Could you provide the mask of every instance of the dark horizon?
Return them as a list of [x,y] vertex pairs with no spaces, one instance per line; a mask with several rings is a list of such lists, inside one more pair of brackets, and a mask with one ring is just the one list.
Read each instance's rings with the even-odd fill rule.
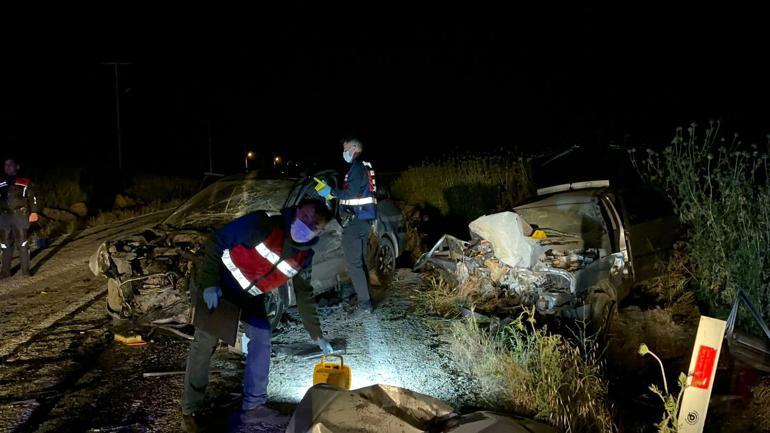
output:
[[354,8],[346,11],[295,6],[284,12],[258,10],[244,16],[233,11],[228,15],[195,11],[191,14],[151,13],[145,10],[101,11],[45,18],[24,16],[20,28],[30,20],[25,43],[10,43],[5,65],[6,84],[0,116],[2,155],[18,155],[27,167],[79,166],[112,170],[117,166],[113,69],[102,62],[132,62],[120,68],[122,133],[126,170],[195,175],[208,171],[209,124],[214,148],[214,171],[233,172],[241,169],[243,149],[315,161],[322,165],[341,165],[339,140],[353,134],[365,141],[368,157],[384,170],[398,169],[444,152],[506,149],[527,152],[562,149],[571,145],[606,146],[610,144],[663,145],[679,126],[721,117],[725,129],[759,141],[770,130],[761,27],[747,22],[753,13],[715,9],[621,10],[575,7],[552,10],[465,10],[446,6],[404,11]]

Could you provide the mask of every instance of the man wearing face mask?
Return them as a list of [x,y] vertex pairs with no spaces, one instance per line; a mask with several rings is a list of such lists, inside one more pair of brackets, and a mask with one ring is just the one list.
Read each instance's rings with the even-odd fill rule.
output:
[[368,241],[373,222],[377,216],[376,184],[373,169],[371,163],[359,159],[363,150],[363,144],[358,139],[350,139],[343,142],[343,158],[350,166],[341,188],[333,192],[329,186],[319,189],[318,194],[325,198],[331,196],[339,199],[343,224],[342,244],[347,264],[348,271],[358,298],[358,313],[371,313],[373,308],[368,286],[366,262]]
[[[292,280],[296,296],[298,309],[305,329],[324,353],[332,353],[332,347],[322,334],[310,283],[310,267],[313,255],[313,247],[317,242],[319,233],[332,216],[322,200],[305,200],[294,208],[285,209],[280,215],[272,216],[265,212],[254,212],[238,218],[214,233],[205,248],[204,256],[190,285],[190,296],[197,308],[207,308],[212,315],[223,299],[240,308],[240,316],[229,314],[221,321],[244,321],[247,325],[248,349],[244,371],[241,422],[283,425],[289,418],[266,406],[271,346],[271,328],[265,309],[264,294]],[[187,361],[182,400],[183,427],[187,432],[203,430],[197,412],[202,408],[209,376],[210,359],[218,343],[218,338],[197,325]]]

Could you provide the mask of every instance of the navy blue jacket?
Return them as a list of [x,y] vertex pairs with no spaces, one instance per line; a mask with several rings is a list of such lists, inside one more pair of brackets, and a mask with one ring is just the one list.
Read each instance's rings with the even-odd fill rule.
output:
[[[333,194],[340,200],[345,200],[361,198],[373,197],[374,193],[369,189],[369,178],[367,170],[362,161],[358,159],[354,159],[346,176],[347,187],[336,190]],[[342,205],[343,209],[351,211],[355,213],[357,219],[367,221],[376,219],[376,204],[368,204],[359,206],[348,206]]]
[[190,293],[194,300],[201,296],[204,289],[210,287],[221,287],[224,297],[242,308],[241,319],[247,321],[257,318],[264,319],[268,317],[264,305],[264,299],[266,295],[252,296],[244,292],[221,261],[223,251],[239,244],[250,247],[254,247],[261,242],[277,227],[282,227],[286,234],[282,253],[283,257],[292,257],[302,250],[311,250],[302,266],[303,270],[292,278],[299,312],[304,326],[314,339],[322,336],[320,325],[310,283],[313,252],[312,248],[317,242],[317,238],[305,244],[297,244],[288,234],[296,212],[294,208],[284,210],[281,215],[270,216],[264,211],[252,212],[236,219],[215,232],[205,246],[203,257],[198,267],[196,278],[197,293]]

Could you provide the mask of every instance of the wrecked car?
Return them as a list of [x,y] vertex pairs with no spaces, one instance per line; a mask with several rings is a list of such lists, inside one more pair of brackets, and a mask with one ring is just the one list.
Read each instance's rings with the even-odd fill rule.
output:
[[643,211],[644,207],[666,208],[650,205],[654,192],[638,192],[630,197],[628,191],[612,188],[606,179],[568,184],[539,189],[537,197],[514,207],[513,211],[481,217],[469,225],[471,240],[467,242],[447,234],[415,264],[417,269],[429,264],[464,294],[472,293],[482,297],[503,297],[511,304],[537,308],[538,313],[588,321],[597,325],[605,323],[619,301],[626,297],[634,283],[655,276],[655,265],[672,247],[678,229],[673,214],[663,210],[654,215]]
[[[209,235],[217,229],[237,217],[256,210],[277,211],[298,204],[302,199],[316,197],[313,178],[316,177],[336,186],[336,172],[326,171],[299,180],[259,178],[253,173],[232,176],[213,183],[182,204],[159,224],[136,235],[103,242],[88,263],[93,273],[107,278],[107,310],[114,317],[144,323],[167,324],[186,324],[191,322],[191,310],[188,299],[188,284],[196,262]],[[396,261],[404,246],[404,232],[399,209],[388,199],[378,201],[378,218],[371,236],[368,263],[371,275],[386,283],[395,271]],[[341,246],[342,228],[337,220],[328,223],[321,235],[314,254],[311,281],[315,295],[337,288],[349,281]],[[294,304],[293,290],[290,283],[270,293],[267,302],[268,314],[274,322],[278,321],[287,307]]]

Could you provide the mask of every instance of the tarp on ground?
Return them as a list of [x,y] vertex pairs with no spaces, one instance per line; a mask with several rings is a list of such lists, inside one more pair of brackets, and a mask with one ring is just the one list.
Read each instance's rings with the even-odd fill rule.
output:
[[432,397],[399,387],[387,385],[375,385],[351,391],[343,390],[325,385],[316,385],[308,390],[296,409],[286,430],[287,433],[373,433],[388,432],[411,433],[431,432],[462,433],[557,433],[554,429],[544,424],[530,420],[512,418],[488,412],[478,412],[462,416],[455,414],[452,407],[445,403]]
[[387,385],[375,385],[351,391],[343,390],[325,385],[316,385],[308,390],[296,409],[287,428],[286,433],[324,433],[331,432],[338,433],[369,432],[373,433],[386,432],[420,433],[428,430],[436,419],[452,414],[453,408],[440,400],[406,389]]

